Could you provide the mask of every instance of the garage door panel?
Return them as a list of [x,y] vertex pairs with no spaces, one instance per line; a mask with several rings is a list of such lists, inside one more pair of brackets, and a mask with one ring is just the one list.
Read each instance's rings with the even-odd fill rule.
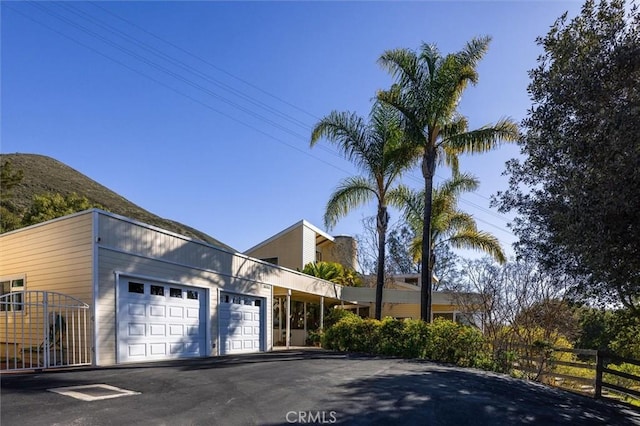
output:
[[131,344],[127,346],[128,352],[128,353],[130,357],[138,357],[142,356],[142,357],[146,356],[146,345],[144,344]]
[[165,343],[151,343],[149,344],[150,354],[151,356],[166,355],[167,353],[167,344]]
[[160,317],[164,318],[166,315],[166,307],[161,305],[150,305],[149,308],[149,315],[152,317]]
[[128,328],[128,335],[131,336],[145,336],[145,330],[146,328],[144,324],[141,324],[129,323]]
[[172,336],[180,336],[180,337],[184,336],[184,326],[179,324],[173,324],[169,326],[169,335]]
[[182,307],[170,306],[169,311],[169,317],[174,318],[183,318],[184,316],[184,310]]
[[[138,292],[128,292],[129,279],[120,281],[120,293],[118,299],[118,346],[119,362],[129,362],[200,356],[205,354],[206,334],[204,308],[206,299],[204,290],[190,287],[156,283],[144,283],[144,292],[140,292],[140,284],[134,287]],[[154,293],[149,295],[152,286]],[[182,298],[174,296],[182,294]]]
[[165,336],[166,334],[166,325],[164,324],[150,324],[149,327],[150,332],[150,336]]
[[128,309],[129,315],[134,316],[145,316],[145,305],[143,304],[132,303],[128,303]]

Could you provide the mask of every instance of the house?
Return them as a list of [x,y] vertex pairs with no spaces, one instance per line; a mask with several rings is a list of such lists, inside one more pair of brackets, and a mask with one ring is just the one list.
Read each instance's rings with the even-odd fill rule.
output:
[[251,257],[260,259],[264,261],[296,270],[302,270],[306,264],[319,261],[336,262],[355,270],[358,270],[357,259],[357,247],[354,238],[349,236],[332,236],[305,220],[301,220],[264,241],[245,251],[244,254]]
[[[323,327],[324,316],[331,307],[353,308],[368,317],[373,313],[374,289],[345,287],[298,272],[304,264],[321,259],[356,266],[356,245],[351,237],[332,237],[305,221],[299,222],[243,254],[235,252],[99,209],[91,209],[0,235],[0,371],[82,365],[107,366],[127,363],[269,351],[278,346],[305,345],[310,331]],[[383,315],[417,319],[419,292],[412,283],[399,283],[407,288],[385,288]],[[435,292],[434,316],[451,313],[455,319],[455,304],[444,295]]]
[[[302,220],[289,227],[244,252],[246,255],[301,271],[307,263],[319,261],[338,262],[357,271],[357,245],[355,240],[348,236],[332,236],[306,221]],[[384,286],[382,317],[407,318],[420,319],[420,290],[421,286],[420,273],[390,276]],[[375,317],[375,277],[365,277],[366,287],[343,287],[341,308],[352,310],[364,317]],[[432,320],[439,317],[454,320],[467,321],[467,314],[462,312],[460,304],[463,298],[467,303],[474,295],[457,293],[434,291],[432,295]],[[294,294],[293,301],[296,318],[313,316],[318,308]],[[305,322],[294,321],[292,327],[294,335],[291,339],[298,344],[303,344],[309,328]],[[282,335],[279,328],[273,336]],[[275,294],[276,300],[283,295]],[[274,341],[282,340],[274,337]]]
[[[118,215],[97,209],[92,209],[0,235],[0,358],[5,362],[0,368],[21,369],[68,365],[86,365],[105,366],[132,362],[221,355],[272,350],[274,345],[273,328],[282,329],[283,344],[290,345],[290,324],[301,319],[286,314],[293,298],[319,307],[321,325],[326,307],[342,303],[342,287],[287,268],[195,240]],[[279,307],[274,318],[273,304],[276,299]]]

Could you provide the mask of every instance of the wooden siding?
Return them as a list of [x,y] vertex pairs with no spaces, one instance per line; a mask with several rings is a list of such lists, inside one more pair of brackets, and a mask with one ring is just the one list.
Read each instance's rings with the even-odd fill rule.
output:
[[246,252],[246,255],[256,259],[278,258],[278,265],[291,269],[300,269],[303,267],[300,253],[302,252],[302,227],[296,227],[278,238],[264,244],[254,250]]
[[[92,306],[93,302],[93,262],[92,215],[90,211],[52,221],[0,235],[0,277],[25,276],[25,291],[39,290],[62,293]],[[12,313],[0,312],[0,338],[26,346],[36,345],[42,342],[30,341],[18,341],[21,335],[36,335],[29,330],[42,329],[43,318],[39,315],[29,315],[29,310],[36,308],[27,307],[23,313]],[[11,330],[11,321],[15,321],[14,315],[28,315],[24,323],[26,328],[24,334],[4,329],[6,323]],[[88,336],[92,335],[91,325],[89,322]],[[92,344],[92,339],[86,344]]]

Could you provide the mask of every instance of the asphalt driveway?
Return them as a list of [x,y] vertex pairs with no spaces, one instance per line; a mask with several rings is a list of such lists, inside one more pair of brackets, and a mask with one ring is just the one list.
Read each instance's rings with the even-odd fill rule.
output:
[[[640,425],[640,412],[621,406],[514,379],[507,376],[416,361],[347,355],[316,350],[312,351],[289,351],[173,362],[133,365],[99,369],[3,375],[0,382],[0,421],[3,426],[24,425],[284,425],[290,424],[473,425],[551,424],[578,425]],[[115,398],[86,401],[47,390],[97,384],[106,385],[136,393]],[[99,398],[117,391],[104,387],[90,387],[79,391],[86,396]]]

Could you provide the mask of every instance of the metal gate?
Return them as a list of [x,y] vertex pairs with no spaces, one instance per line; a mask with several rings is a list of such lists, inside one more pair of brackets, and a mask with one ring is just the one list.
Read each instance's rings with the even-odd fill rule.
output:
[[88,305],[70,296],[54,292],[38,291],[27,291],[23,292],[13,292],[0,296],[0,371],[42,369],[46,368],[91,365],[91,346],[88,327]]

